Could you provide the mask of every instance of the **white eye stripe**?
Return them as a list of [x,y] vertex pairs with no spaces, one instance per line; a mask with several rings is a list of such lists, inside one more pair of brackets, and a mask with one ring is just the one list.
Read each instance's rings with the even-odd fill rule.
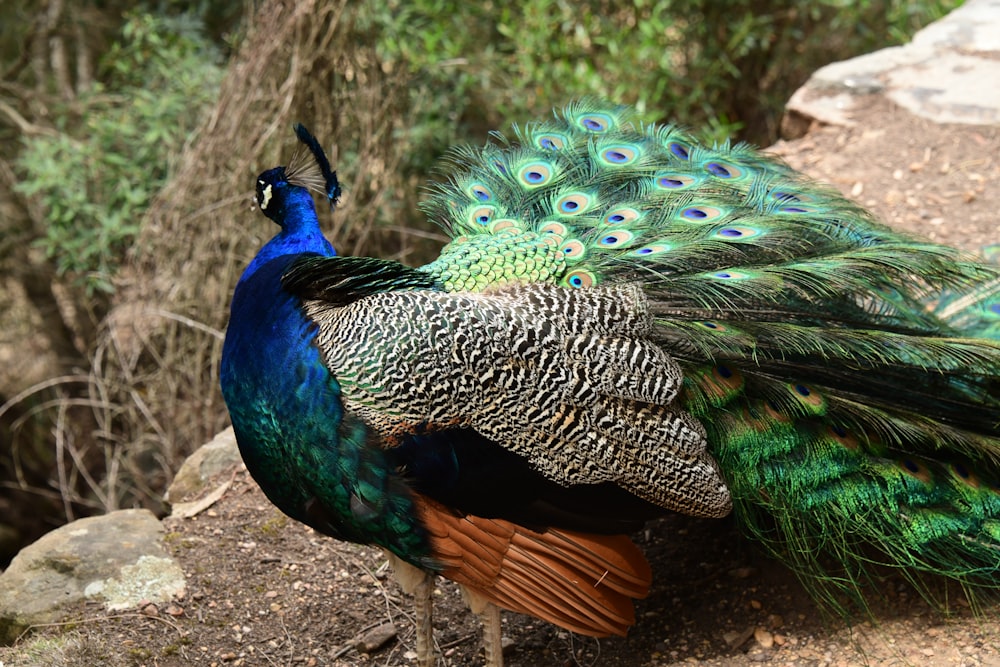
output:
[[[261,210],[266,209],[270,200],[272,196],[272,186],[269,184],[263,189],[261,197],[260,206]],[[260,185],[264,183],[263,181],[259,181]]]

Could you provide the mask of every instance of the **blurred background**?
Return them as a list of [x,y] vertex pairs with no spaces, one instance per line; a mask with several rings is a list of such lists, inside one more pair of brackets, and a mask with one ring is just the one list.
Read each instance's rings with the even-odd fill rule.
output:
[[671,121],[694,128],[708,141],[741,140],[765,146],[778,138],[784,102],[821,65],[899,43],[962,3],[951,0],[814,1],[527,0],[471,3],[463,0],[279,0],[271,2],[76,0],[5,0],[0,6],[0,569],[25,544],[68,520],[129,506],[163,512],[162,494],[184,457],[229,424],[218,386],[218,365],[232,288],[246,263],[275,230],[250,208],[255,175],[288,160],[294,148],[293,122],[302,121],[332,153],[346,193],[327,230],[341,254],[377,255],[418,265],[432,257],[445,238],[426,222],[417,205],[435,162],[452,144],[483,144],[490,130],[545,116],[574,97],[591,95],[637,106],[648,121]]

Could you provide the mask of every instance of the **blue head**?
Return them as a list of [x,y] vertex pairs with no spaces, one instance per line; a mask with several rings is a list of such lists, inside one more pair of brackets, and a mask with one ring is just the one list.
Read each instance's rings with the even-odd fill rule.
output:
[[298,152],[287,166],[275,167],[260,174],[257,179],[255,200],[262,212],[281,227],[281,231],[262,249],[248,267],[242,278],[245,279],[264,263],[279,256],[302,253],[314,253],[324,255],[336,255],[335,250],[321,233],[311,191],[322,192],[333,210],[339,200],[341,190],[338,179],[320,145],[304,126],[298,124],[295,129],[298,138],[308,148],[308,152]]

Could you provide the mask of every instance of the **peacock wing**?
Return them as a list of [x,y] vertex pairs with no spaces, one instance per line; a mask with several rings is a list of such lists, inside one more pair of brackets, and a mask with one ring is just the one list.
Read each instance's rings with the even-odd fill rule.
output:
[[399,289],[367,290],[350,300],[343,297],[358,268],[352,258],[316,258],[307,259],[286,273],[285,287],[306,295],[303,310],[318,328],[316,343],[342,391],[345,408],[362,419],[388,442],[398,442],[415,433],[470,428],[524,458],[546,478],[567,486],[610,482],[658,506],[697,515],[720,516],[729,511],[729,494],[714,462],[707,454],[704,429],[676,401],[684,378],[677,363],[646,337],[653,329],[647,301],[640,288],[626,285],[579,291],[542,284],[510,284],[479,292],[446,292],[422,286],[425,274],[387,263],[378,267],[378,275],[392,281]]

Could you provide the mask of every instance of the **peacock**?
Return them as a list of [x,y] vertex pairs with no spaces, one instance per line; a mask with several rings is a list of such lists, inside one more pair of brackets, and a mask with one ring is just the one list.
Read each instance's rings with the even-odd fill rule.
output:
[[742,528],[816,586],[819,596],[862,590],[875,562],[903,569],[918,582],[922,572],[943,574],[970,588],[996,587],[1000,570],[1000,269],[956,250],[891,231],[850,201],[748,145],[704,145],[677,126],[639,123],[633,109],[583,100],[478,147],[453,148],[422,207],[451,239],[435,261],[417,269],[377,258],[339,256],[321,231],[312,190],[335,207],[341,187],[318,141],[300,124],[295,134],[306,149],[256,179],[256,204],[281,229],[254,257],[235,287],[221,365],[222,388],[246,468],[279,510],[329,537],[383,547],[417,602],[420,664],[434,665],[430,618],[430,574],[455,580],[485,619],[484,642],[488,664],[500,665],[498,607],[534,616],[587,636],[623,635],[634,622],[633,600],[647,595],[653,573],[628,534],[669,511],[709,518],[735,513]]

